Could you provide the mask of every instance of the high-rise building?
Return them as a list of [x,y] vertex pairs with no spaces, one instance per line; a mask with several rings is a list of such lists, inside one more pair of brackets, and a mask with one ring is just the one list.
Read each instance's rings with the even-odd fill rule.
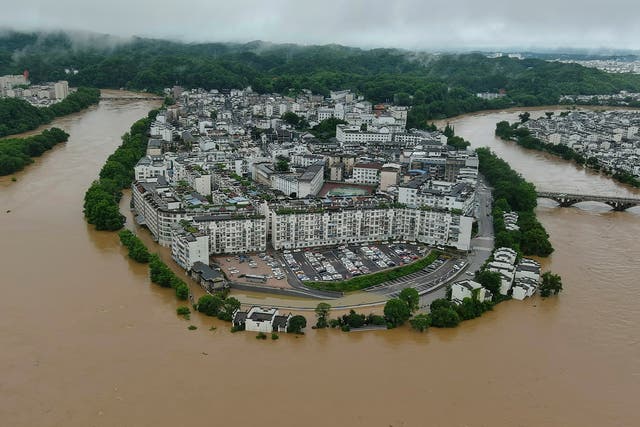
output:
[[54,84],[54,89],[55,97],[57,100],[61,100],[65,99],[68,95],[69,93],[69,89],[68,82],[66,81],[58,81],[58,82]]

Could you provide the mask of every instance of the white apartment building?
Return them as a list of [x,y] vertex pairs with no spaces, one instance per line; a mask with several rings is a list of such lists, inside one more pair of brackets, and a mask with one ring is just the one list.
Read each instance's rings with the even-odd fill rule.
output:
[[287,249],[355,243],[381,241],[392,239],[400,239],[420,242],[432,245],[441,245],[452,246],[462,250],[469,250],[471,233],[472,218],[459,216],[448,212],[401,208],[373,207],[338,207],[334,206],[323,208],[319,206],[303,209],[283,207],[272,207],[271,214],[272,245],[276,249]]
[[137,164],[134,168],[134,173],[136,181],[144,180],[152,178],[157,178],[161,176],[166,177],[167,169],[167,162],[160,158],[153,158],[149,156],[145,156],[139,160]]
[[164,180],[154,178],[145,180],[136,181],[132,186],[132,193],[133,205],[136,212],[136,221],[141,225],[146,225],[152,234],[155,240],[162,246],[170,246],[172,233],[172,228],[178,221],[187,217],[186,213],[182,208],[182,204]]
[[328,119],[334,117],[335,111],[333,108],[318,108],[317,113],[319,123],[320,122]]
[[321,189],[324,183],[324,167],[322,163],[315,163],[310,166],[301,174],[273,174],[270,176],[271,188],[277,190],[282,191],[285,195],[290,196],[294,195],[298,198],[303,198],[312,195],[316,195]]
[[422,175],[406,183],[399,185],[397,199],[399,203],[405,204],[410,207],[427,207],[439,209],[456,210],[471,216],[474,210],[476,197],[474,188],[470,184],[463,182],[455,183],[440,181],[430,180],[428,176]]
[[69,86],[67,81],[58,81],[58,82],[54,84],[54,90],[55,98],[58,100],[62,100],[66,98],[69,94]]
[[353,172],[352,181],[356,183],[369,184],[379,184],[380,180],[380,172],[382,168],[382,164],[376,163],[356,163],[353,168]]
[[349,145],[353,144],[358,145],[364,145],[369,142],[390,142],[392,139],[392,133],[386,128],[382,128],[378,131],[361,131],[359,126],[340,125],[336,125],[336,139],[343,145]]
[[24,75],[5,75],[0,77],[0,89],[10,89],[14,87],[14,86],[25,85],[28,83]]
[[317,154],[309,154],[291,153],[291,164],[294,166],[303,167],[307,167],[313,164],[318,163],[323,163],[324,165],[325,160],[325,156]]
[[212,191],[211,188],[212,178],[210,174],[206,173],[193,169],[190,169],[187,175],[187,181],[190,186],[198,193],[204,196],[210,196]]
[[235,216],[231,214],[204,214],[206,215],[193,216],[193,223],[209,238],[209,250],[211,254],[262,252],[266,250],[267,240],[267,221],[263,215],[255,215]]
[[172,230],[171,251],[172,258],[185,270],[189,270],[197,261],[209,266],[209,258],[210,254],[209,247],[209,238],[204,234],[196,231],[195,229],[191,232],[187,230],[179,224],[175,224]]

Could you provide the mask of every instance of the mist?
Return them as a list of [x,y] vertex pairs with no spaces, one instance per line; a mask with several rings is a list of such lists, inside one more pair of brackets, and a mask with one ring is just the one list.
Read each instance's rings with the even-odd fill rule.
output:
[[[165,38],[188,42],[244,42],[262,40],[278,43],[323,44],[334,43],[366,48],[377,47],[397,47],[411,49],[502,49],[565,48],[596,49],[601,48],[640,49],[640,27],[636,22],[640,9],[640,3],[628,0],[612,0],[605,2],[590,0],[541,0],[534,2],[452,0],[445,2],[410,0],[387,1],[379,0],[326,1],[313,3],[289,0],[258,1],[238,0],[234,1],[186,0],[179,2],[158,2],[114,0],[107,2],[90,2],[75,0],[32,0],[14,8],[5,8],[0,18],[0,26],[17,30],[38,31],[74,31],[74,43],[106,43],[105,47],[127,41],[133,36]],[[88,31],[115,35],[109,38],[82,36]]]

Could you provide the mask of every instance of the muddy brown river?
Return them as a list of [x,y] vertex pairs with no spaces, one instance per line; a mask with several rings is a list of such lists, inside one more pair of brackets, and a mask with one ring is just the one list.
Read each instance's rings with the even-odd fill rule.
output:
[[[102,101],[99,106],[54,122],[71,134],[69,141],[51,150],[11,181],[10,177],[0,178],[0,426],[250,426],[640,426],[638,399],[640,392],[640,218],[638,209],[614,214],[593,203],[563,210],[543,201],[537,211],[557,250],[544,266],[562,274],[565,290],[558,298],[508,302],[454,330],[430,330],[422,335],[406,328],[390,331],[343,333],[335,330],[309,331],[305,337],[281,335],[279,341],[258,341],[252,333],[229,333],[228,324],[195,314],[189,322],[177,317],[175,295],[149,283],[146,268],[128,260],[114,233],[93,231],[82,219],[83,194],[130,125],[158,103],[154,101]],[[467,116],[453,121],[457,132],[478,146],[489,145],[541,189],[624,194],[632,191],[612,181],[544,155],[526,151],[493,138],[494,122],[515,117],[514,112]],[[189,323],[199,327],[194,331],[186,330]]]

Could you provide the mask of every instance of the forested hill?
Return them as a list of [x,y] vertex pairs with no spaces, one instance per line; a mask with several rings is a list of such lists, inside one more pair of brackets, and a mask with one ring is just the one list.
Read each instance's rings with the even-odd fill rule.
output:
[[[565,64],[534,59],[488,58],[479,54],[440,55],[410,52],[396,49],[381,49],[365,50],[335,45],[316,46],[280,45],[261,42],[242,44],[225,44],[221,43],[189,44],[151,39],[136,38],[124,41],[109,36],[71,37],[62,33],[39,34],[4,33],[0,37],[0,74],[15,73],[28,69],[34,82],[67,79],[71,85],[156,91],[177,83],[185,87],[224,88],[237,88],[251,85],[255,91],[285,93],[306,88],[318,93],[327,94],[329,90],[350,88],[375,102],[390,101],[414,106],[409,118],[409,126],[423,126],[426,119],[441,118],[472,111],[520,105],[528,106],[554,104],[562,94],[593,94],[616,93],[622,90],[640,92],[640,75],[614,75],[572,64]],[[474,95],[478,92],[495,92],[505,89],[508,96],[494,101],[481,100]],[[76,69],[78,74],[65,74],[65,69]]]

